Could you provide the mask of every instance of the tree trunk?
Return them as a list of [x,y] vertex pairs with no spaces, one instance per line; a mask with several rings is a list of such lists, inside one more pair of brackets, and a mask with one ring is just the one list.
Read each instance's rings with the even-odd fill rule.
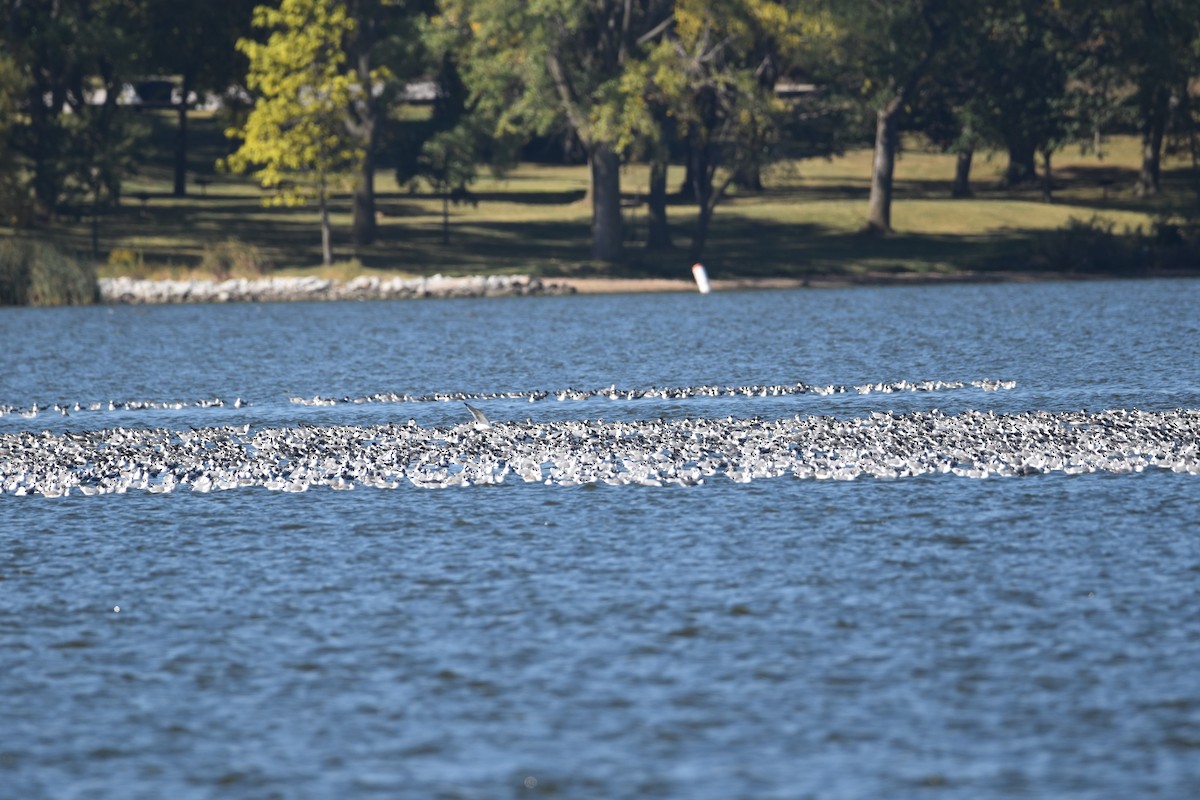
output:
[[1036,146],[1029,142],[1022,141],[1008,144],[1008,164],[1001,184],[1006,187],[1013,187],[1034,181],[1037,177],[1036,162]]
[[[59,121],[62,107],[65,100],[64,94],[59,90],[43,92],[42,87],[35,82],[31,88],[27,105],[30,117],[30,159],[32,163],[32,183],[35,218],[41,221],[49,221],[59,212],[59,200],[63,183],[62,155],[68,151],[65,132]],[[46,104],[42,97],[47,92],[50,96],[50,105]]]
[[352,132],[362,145],[364,154],[353,190],[352,207],[352,240],[356,249],[373,244],[377,237],[375,193],[375,174],[380,124],[383,112],[373,92],[372,69],[374,50],[378,39],[377,14],[381,13],[377,3],[365,2],[355,5],[356,30],[352,41],[354,65],[362,96],[354,103]]
[[733,183],[739,188],[748,192],[758,193],[764,190],[761,167],[756,159],[755,161],[738,165]]
[[1200,140],[1198,140],[1194,115],[1191,109],[1189,96],[1186,92],[1183,98],[1182,118],[1187,127],[1188,142],[1191,159],[1193,185],[1196,196],[1196,202],[1200,206]]
[[891,208],[893,193],[894,170],[898,137],[898,117],[901,106],[894,100],[877,112],[877,124],[872,177],[866,227],[867,232],[880,233],[887,233],[891,231]]
[[177,107],[178,123],[174,161],[174,179],[173,196],[178,197],[184,197],[187,193],[187,178],[188,124],[188,96],[191,90],[191,75],[185,71],[181,83],[181,99]]
[[319,191],[319,203],[322,245],[322,263],[326,266],[331,266],[333,259],[333,254],[331,236],[331,225],[325,188],[322,186]]
[[959,198],[971,197],[973,193],[970,186],[970,173],[973,156],[973,148],[964,148],[959,150],[956,156],[955,175],[951,192],[952,197]]
[[668,166],[667,161],[655,158],[650,164],[649,191],[647,201],[647,249],[656,250],[667,249],[672,246],[667,215],[667,178]]
[[1189,129],[1188,136],[1191,159],[1194,190],[1195,191],[1197,204],[1200,205],[1200,143],[1196,133],[1194,124],[1189,124]]
[[696,226],[693,233],[689,257],[697,261],[702,258],[707,239],[707,235],[715,204],[711,202],[714,190],[713,181],[716,169],[709,159],[708,143],[698,136],[693,138],[689,151],[689,168],[688,173],[691,177],[692,198],[696,204],[698,212]]
[[1043,161],[1042,190],[1043,201],[1047,203],[1053,203],[1051,158],[1052,154],[1051,150],[1047,149],[1042,152]]
[[449,200],[450,198],[448,186],[443,186],[442,199],[442,215],[443,219],[442,232],[442,245],[449,245],[450,241],[450,237],[449,228],[450,224],[449,217]]
[[1166,90],[1160,89],[1155,92],[1153,100],[1142,122],[1142,157],[1140,173],[1134,190],[1138,196],[1145,197],[1157,195],[1160,190],[1161,154],[1169,106],[1169,95]]
[[373,133],[369,136],[365,149],[359,173],[353,190],[353,240],[355,247],[363,247],[373,244],[377,237],[376,209],[374,183],[375,170],[374,137]]
[[587,182],[585,188],[585,193],[580,202],[585,207],[590,208],[594,208],[594,201],[595,193],[594,189],[595,179],[594,171],[592,167],[591,157],[589,154],[588,161]]
[[713,206],[707,203],[699,203],[698,208],[698,214],[695,231],[693,235],[689,256],[691,260],[698,261],[702,258],[707,241],[707,235],[713,213]]
[[620,260],[623,237],[620,198],[620,181],[619,158],[609,144],[595,143],[589,156],[590,170],[593,188],[592,225],[593,243],[592,254],[594,259],[611,262]]
[[97,185],[93,190],[91,216],[91,239],[92,257],[94,260],[99,259],[99,228],[100,206],[100,190]]
[[684,141],[686,149],[684,161],[685,165],[685,172],[683,181],[680,185],[677,194],[680,200],[687,202],[695,201],[696,172],[699,161],[693,151],[697,145],[694,140],[694,136],[688,135]]

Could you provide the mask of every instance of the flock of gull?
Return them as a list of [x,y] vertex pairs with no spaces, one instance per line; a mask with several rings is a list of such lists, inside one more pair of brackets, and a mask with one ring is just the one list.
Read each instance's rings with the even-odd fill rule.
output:
[[740,418],[619,421],[499,422],[467,403],[463,423],[446,427],[423,427],[414,422],[368,426],[212,427],[182,431],[159,428],[115,428],[84,432],[21,432],[0,434],[0,494],[56,496],[130,492],[213,491],[250,487],[286,492],[328,489],[467,486],[520,482],[566,486],[587,484],[694,485],[723,480],[739,483],[789,476],[802,479],[898,478],[943,474],[979,478],[1049,473],[1136,472],[1152,469],[1200,475],[1200,410],[999,413],[974,411],[946,415],[937,409],[904,413],[876,412],[849,418],[801,415],[780,419]]
[[55,402],[45,406],[34,403],[27,407],[0,404],[0,417],[15,415],[28,419],[35,419],[43,413],[57,414],[64,417],[80,412],[164,410],[181,410],[187,408],[218,408],[228,406],[234,408],[242,408],[248,404],[239,397],[230,403],[218,398],[187,402],[176,401],[170,402],[143,401],[135,400],[79,403],[65,403]]
[[[331,406],[344,404],[444,402],[448,401],[523,400],[538,402],[552,397],[559,401],[582,401],[597,398],[616,400],[662,399],[687,399],[703,397],[778,397],[804,394],[823,396],[852,393],[861,394],[904,392],[926,392],[973,388],[989,391],[1007,390],[1015,387],[1015,381],[984,380],[966,382],[931,380],[913,381],[903,380],[887,383],[869,383],[855,386],[791,384],[726,386],[704,385],[681,387],[620,388],[614,384],[606,387],[583,390],[568,387],[560,389],[500,392],[450,392],[423,394],[384,392],[365,396],[340,398],[317,396],[310,398],[290,397],[290,403],[306,406]],[[230,402],[217,398],[185,402],[175,401],[167,402],[135,400],[96,402],[58,402],[42,405],[36,402],[28,406],[0,405],[0,418],[14,415],[33,420],[44,413],[66,416],[81,412],[165,410],[192,408],[244,407],[251,404],[239,397]]]
[[313,406],[330,406],[346,403],[360,404],[484,400],[527,400],[534,403],[552,397],[559,401],[583,401],[599,398],[615,400],[664,399],[688,399],[702,397],[776,397],[806,394],[823,396],[851,393],[857,394],[942,391],[972,387],[988,391],[1015,388],[1015,381],[992,380],[958,381],[924,380],[915,382],[902,380],[889,383],[871,383],[848,387],[844,385],[808,385],[801,382],[790,384],[729,386],[715,385],[701,385],[682,387],[619,388],[614,384],[607,387],[581,390],[570,387],[551,391],[546,390],[481,393],[452,392],[417,395],[402,393],[379,393],[367,396],[338,398],[317,396],[312,398],[291,397],[290,401],[295,404]]

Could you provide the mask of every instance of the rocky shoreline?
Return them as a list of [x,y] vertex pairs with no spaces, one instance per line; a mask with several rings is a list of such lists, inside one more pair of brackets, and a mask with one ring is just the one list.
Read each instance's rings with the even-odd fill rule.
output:
[[[120,277],[98,279],[98,302],[106,304],[162,304],[402,299],[668,292],[696,292],[696,284],[691,278],[583,276],[552,280],[526,275],[480,275],[459,277],[436,275],[416,278],[361,276],[345,282],[312,276],[217,280],[161,280]],[[764,277],[715,279],[710,282],[714,291],[728,291],[805,288],[820,289],[868,286],[904,286],[964,283],[1018,283],[1123,279],[1188,278],[1200,277],[1200,269],[1132,275],[1104,275],[1083,273],[1019,271],[893,274],[815,275],[804,277]]]
[[162,304],[400,299],[546,295],[573,294],[576,290],[569,285],[524,275],[499,275],[456,277],[435,275],[421,278],[386,278],[363,276],[345,282],[315,277],[267,277],[255,279],[201,280],[153,280],[122,277],[98,279],[99,301],[106,304]]

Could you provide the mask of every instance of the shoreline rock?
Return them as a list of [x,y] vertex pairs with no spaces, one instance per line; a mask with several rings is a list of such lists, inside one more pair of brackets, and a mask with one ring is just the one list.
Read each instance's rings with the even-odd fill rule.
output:
[[315,277],[267,277],[255,279],[201,280],[153,280],[122,277],[98,279],[100,302],[104,304],[158,304],[362,300],[551,295],[573,294],[576,290],[571,286],[525,275],[499,275],[456,277],[435,275],[419,278],[361,276],[345,282]]
[[[224,280],[156,280],[121,277],[98,279],[99,304],[154,304],[315,301],[445,298],[499,296],[533,296],[675,292],[696,292],[695,282],[689,278],[646,277],[576,276],[554,281],[526,275],[482,275],[455,277],[437,274],[418,278],[361,276],[345,282],[311,276]],[[1126,275],[1019,271],[893,274],[879,273],[847,275],[817,274],[801,277],[737,277],[711,280],[714,291],[847,288],[869,286],[907,286],[976,283],[1035,283],[1039,282],[1187,278],[1200,277],[1200,269]]]

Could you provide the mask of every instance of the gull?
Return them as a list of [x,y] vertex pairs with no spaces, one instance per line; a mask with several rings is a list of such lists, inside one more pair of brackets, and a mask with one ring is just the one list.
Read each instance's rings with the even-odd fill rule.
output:
[[490,422],[484,412],[468,403],[464,402],[464,404],[474,418],[474,425],[477,430],[483,430],[491,427]]

